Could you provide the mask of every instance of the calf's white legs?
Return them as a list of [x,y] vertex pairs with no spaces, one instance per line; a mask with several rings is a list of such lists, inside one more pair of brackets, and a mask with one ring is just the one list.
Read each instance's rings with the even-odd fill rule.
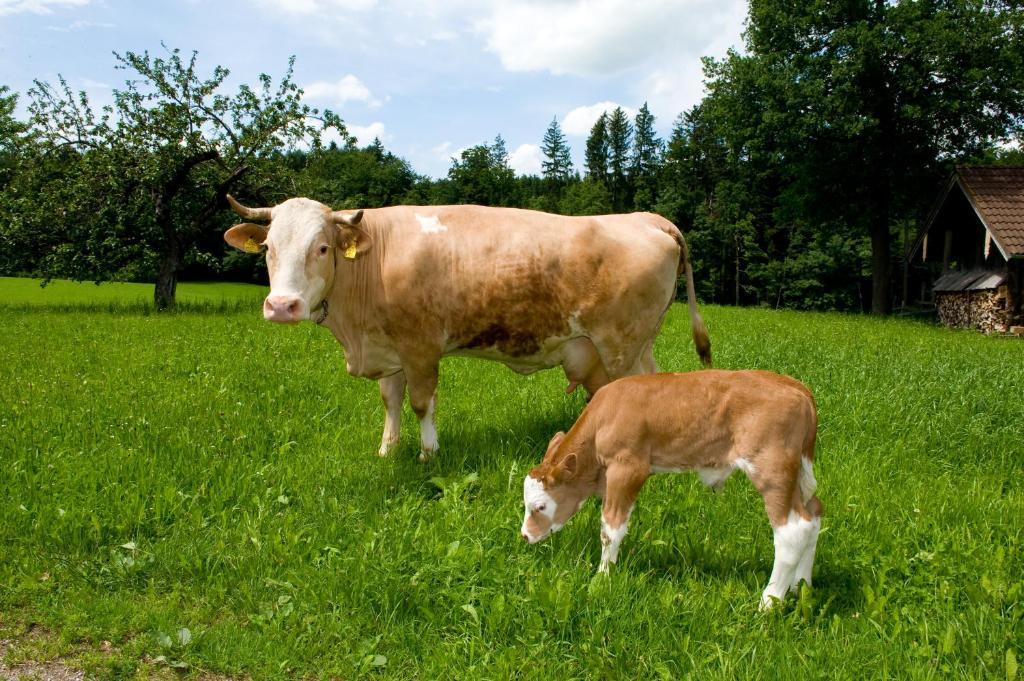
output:
[[617,558],[620,545],[628,530],[628,513],[627,519],[616,527],[612,527],[606,519],[602,516],[601,527],[601,535],[602,553],[601,562],[599,568],[599,573],[609,573],[609,564],[617,562]]
[[807,521],[794,511],[790,511],[789,516],[784,524],[774,527],[774,538],[775,554],[773,570],[769,582],[762,595],[761,609],[770,609],[777,598],[780,602],[802,577],[809,583],[820,522],[819,516]]
[[380,447],[378,452],[379,456],[386,456],[391,453],[400,440],[401,412],[406,386],[406,379],[404,373],[400,371],[395,374],[379,379],[380,393],[385,406],[385,423]]

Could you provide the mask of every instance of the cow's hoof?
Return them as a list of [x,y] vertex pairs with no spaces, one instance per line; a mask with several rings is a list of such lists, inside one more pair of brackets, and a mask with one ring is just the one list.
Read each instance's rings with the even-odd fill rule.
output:
[[389,457],[396,448],[398,444],[398,441],[392,441],[390,442],[382,442],[379,448],[377,453],[379,457]]
[[421,449],[420,453],[418,456],[418,461],[422,463],[426,463],[433,459],[436,455],[438,450],[434,449],[430,450],[425,449]]

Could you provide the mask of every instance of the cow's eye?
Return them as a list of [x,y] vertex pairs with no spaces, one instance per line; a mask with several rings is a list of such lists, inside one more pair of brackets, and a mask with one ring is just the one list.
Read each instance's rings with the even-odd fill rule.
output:
[[319,249],[320,254],[322,255],[326,254],[328,250],[328,246],[326,245],[321,245]]
[[535,510],[539,512],[543,512],[546,508],[546,504],[541,504],[537,506]]

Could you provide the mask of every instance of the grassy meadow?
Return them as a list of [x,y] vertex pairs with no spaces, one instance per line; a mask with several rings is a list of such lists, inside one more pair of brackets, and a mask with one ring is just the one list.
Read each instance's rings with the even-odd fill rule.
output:
[[[817,396],[821,420],[816,473],[825,512],[813,587],[774,613],[756,610],[772,564],[772,536],[758,496],[741,475],[715,496],[692,475],[655,476],[641,495],[618,564],[607,577],[595,574],[600,554],[598,503],[592,500],[562,532],[532,548],[520,539],[522,475],[540,459],[550,434],[571,424],[583,405],[582,395],[566,396],[560,371],[521,377],[497,364],[451,358],[443,363],[437,415],[442,453],[429,464],[417,464],[418,428],[406,405],[401,449],[389,460],[375,457],[384,416],[375,383],[346,376],[341,349],[327,331],[308,324],[285,328],[262,322],[254,286],[182,285],[183,310],[169,315],[148,314],[150,287],[56,283],[41,291],[33,281],[3,279],[0,286],[0,639],[8,639],[6,662],[57,659],[102,678],[222,675],[253,678],[532,679],[649,678],[1014,678],[1024,651],[1024,341],[940,329],[929,324],[853,316],[704,306],[718,368],[769,368],[804,380]],[[663,371],[697,369],[684,306],[675,305],[655,351]]]

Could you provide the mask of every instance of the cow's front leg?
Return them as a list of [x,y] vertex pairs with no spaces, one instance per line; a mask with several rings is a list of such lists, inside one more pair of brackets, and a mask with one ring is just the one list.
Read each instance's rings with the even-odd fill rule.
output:
[[400,371],[392,375],[379,379],[380,393],[386,410],[383,434],[378,454],[383,457],[389,455],[397,445],[400,439],[401,418],[402,402],[404,398],[406,387],[406,380],[404,372]]
[[438,378],[438,367],[436,363],[431,366],[418,370],[406,369],[406,376],[408,381],[410,401],[413,410],[420,422],[421,450],[419,461],[426,461],[436,454],[439,447],[434,418],[436,406],[436,390]]
[[608,573],[610,564],[616,563],[620,545],[627,532],[629,519],[639,492],[647,477],[647,471],[634,465],[624,464],[614,464],[606,471],[606,486],[602,509],[601,532],[602,555],[599,572]]

